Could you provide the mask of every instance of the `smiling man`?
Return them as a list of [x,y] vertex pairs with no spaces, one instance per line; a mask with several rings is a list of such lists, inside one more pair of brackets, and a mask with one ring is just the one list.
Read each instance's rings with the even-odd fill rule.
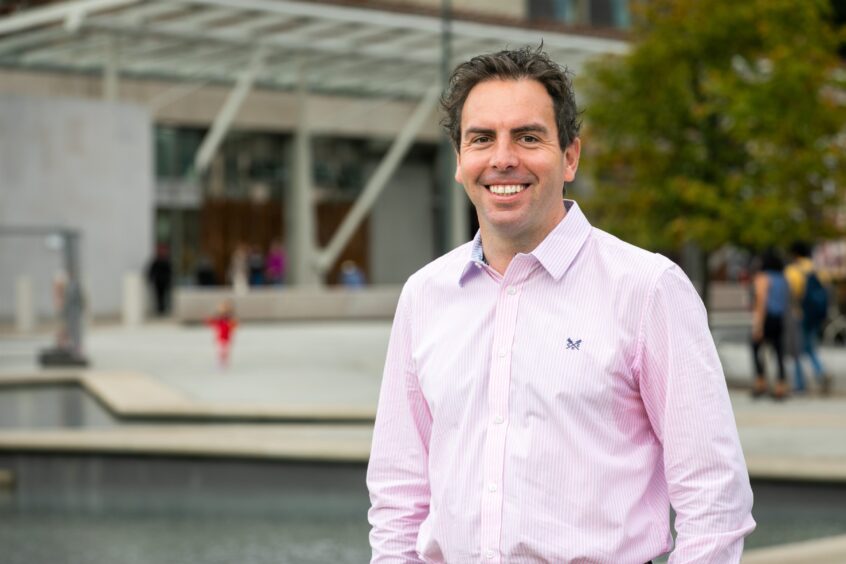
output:
[[575,179],[580,153],[577,110],[568,74],[540,51],[527,48],[476,57],[455,69],[443,99],[444,125],[457,149],[457,176],[477,210],[480,227],[475,239],[427,265],[407,281],[398,304],[384,372],[368,474],[373,562],[468,563],[472,562],[641,564],[674,548],[669,523],[669,506],[675,508],[677,536],[671,563],[739,563],[744,537],[756,527],[751,515],[752,496],[723,375],[701,302],[686,276],[668,259],[631,246],[591,226],[575,202],[562,199],[564,184]]

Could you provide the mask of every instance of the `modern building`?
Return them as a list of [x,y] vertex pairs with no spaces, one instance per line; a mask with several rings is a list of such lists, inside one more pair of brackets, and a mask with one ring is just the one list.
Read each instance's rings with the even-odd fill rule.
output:
[[[157,243],[169,245],[180,283],[192,284],[199,264],[210,262],[217,281],[226,284],[232,251],[240,242],[262,251],[275,239],[283,240],[289,254],[288,283],[306,285],[336,282],[340,262],[353,259],[373,284],[396,284],[438,254],[468,239],[476,226],[465,195],[451,180],[452,154],[438,127],[437,101],[444,75],[454,63],[478,53],[542,42],[554,58],[577,73],[588,57],[626,51],[627,2],[620,0],[393,0],[166,0],[7,1],[0,8],[0,227],[61,226],[82,232],[82,272],[93,315],[115,315],[120,309],[124,274],[142,272]],[[58,266],[57,256],[38,239],[0,235],[0,317],[11,317],[15,278],[22,273],[32,278],[41,314],[50,313],[49,282]]]

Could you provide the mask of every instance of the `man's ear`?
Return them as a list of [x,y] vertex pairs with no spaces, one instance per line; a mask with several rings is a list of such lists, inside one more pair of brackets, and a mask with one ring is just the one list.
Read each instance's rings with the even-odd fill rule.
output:
[[463,183],[461,176],[460,161],[460,155],[458,151],[455,151],[455,158],[456,166],[454,178],[459,184]]
[[563,156],[565,169],[564,180],[567,182],[572,182],[575,178],[578,167],[581,147],[580,138],[576,137],[565,150]]

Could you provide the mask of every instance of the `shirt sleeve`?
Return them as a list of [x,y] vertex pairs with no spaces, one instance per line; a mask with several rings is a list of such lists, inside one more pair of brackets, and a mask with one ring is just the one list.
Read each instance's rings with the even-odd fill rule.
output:
[[370,541],[372,549],[372,563],[400,563],[420,562],[416,550],[416,542],[420,525],[429,513],[428,447],[431,430],[431,413],[420,388],[412,356],[412,320],[410,299],[406,288],[402,293],[394,320],[381,387],[367,476],[371,505],[368,515],[371,526]]
[[652,292],[645,310],[641,334],[640,388],[646,410],[655,433],[663,445],[665,474],[670,501],[676,513],[676,546],[669,559],[669,564],[704,563],[739,563],[745,538],[757,526],[751,514],[752,492],[723,372],[708,324],[705,308],[689,280],[674,264],[661,274]]

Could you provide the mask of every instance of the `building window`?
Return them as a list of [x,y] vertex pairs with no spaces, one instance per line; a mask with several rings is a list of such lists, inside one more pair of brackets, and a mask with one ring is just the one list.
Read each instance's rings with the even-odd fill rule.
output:
[[205,132],[200,129],[171,127],[171,126],[158,125],[155,129],[155,155],[156,175],[158,179],[180,179],[185,177],[193,166],[194,158],[202,141]]
[[601,27],[628,28],[630,24],[629,0],[529,0],[529,17],[533,20],[548,20],[574,25]]
[[591,10],[590,15],[590,23],[592,26],[603,27],[625,28],[629,26],[629,22],[628,0],[592,0],[590,3]]

